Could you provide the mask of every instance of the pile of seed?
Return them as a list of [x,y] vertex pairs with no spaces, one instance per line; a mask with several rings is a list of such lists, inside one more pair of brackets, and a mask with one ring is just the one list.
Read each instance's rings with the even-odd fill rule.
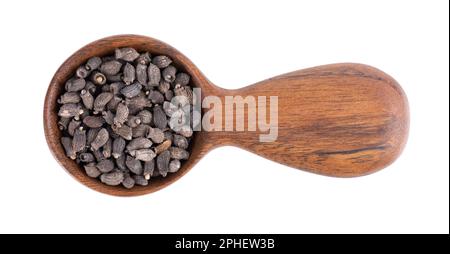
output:
[[59,127],[62,132],[61,141],[67,156],[82,165],[87,175],[93,178],[98,178],[105,184],[114,186],[122,184],[126,188],[131,188],[137,185],[146,186],[151,178],[165,176],[169,173],[176,173],[180,168],[183,160],[189,159],[188,149],[193,133],[192,128],[188,125],[174,129],[169,120],[176,106],[169,102],[175,96],[184,96],[191,105],[193,95],[189,75],[183,72],[178,72],[171,59],[165,55],[151,56],[149,52],[139,53],[133,48],[116,48],[114,56],[100,57],[93,57],[77,69],[75,74],[65,84],[65,90],[59,99]]

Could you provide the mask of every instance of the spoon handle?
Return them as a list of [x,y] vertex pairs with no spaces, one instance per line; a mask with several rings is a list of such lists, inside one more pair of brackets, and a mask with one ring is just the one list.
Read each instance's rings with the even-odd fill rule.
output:
[[[282,75],[236,90],[215,89],[216,95],[224,102],[239,95],[244,98],[253,97],[256,105],[256,113],[239,103],[234,106],[245,111],[242,118],[223,103],[222,131],[211,131],[204,135],[212,146],[231,145],[239,147],[271,160],[296,168],[324,175],[342,177],[350,177],[368,174],[383,168],[393,162],[400,154],[407,140],[409,125],[409,112],[407,99],[402,89],[394,79],[380,70],[366,65],[356,64],[333,64],[296,71]],[[243,117],[245,123],[243,131],[227,131],[226,127],[241,121]],[[266,101],[265,114],[258,115],[263,107],[262,100]],[[273,125],[270,132],[262,122]],[[247,121],[249,115],[256,115],[256,119]],[[248,130],[254,123],[256,131]],[[271,104],[276,110],[271,112]],[[275,114],[279,120],[275,124]],[[277,97],[277,106],[274,97]],[[205,112],[209,112],[206,107]]]

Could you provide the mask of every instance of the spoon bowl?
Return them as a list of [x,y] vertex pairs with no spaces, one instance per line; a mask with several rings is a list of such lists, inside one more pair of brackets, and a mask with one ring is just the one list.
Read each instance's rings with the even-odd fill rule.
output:
[[[406,96],[397,82],[387,74],[371,66],[349,63],[325,65],[284,74],[240,89],[232,90],[223,89],[211,83],[189,59],[168,44],[149,37],[136,35],[119,35],[101,39],[84,46],[67,59],[56,72],[48,88],[44,105],[44,126],[47,143],[53,155],[65,170],[83,184],[102,193],[119,196],[132,196],[141,195],[157,191],[176,181],[190,170],[207,152],[216,147],[226,145],[236,146],[285,165],[323,175],[339,177],[350,177],[366,175],[388,166],[399,156],[406,142],[409,128],[409,111]],[[65,82],[70,78],[78,67],[94,56],[113,55],[114,49],[130,46],[140,52],[148,51],[153,55],[166,55],[173,59],[175,67],[191,75],[191,85],[201,89],[201,99],[214,95],[224,104],[227,97],[258,98],[265,95],[264,100],[272,97],[277,98],[276,112],[270,111],[275,101],[266,104],[266,112],[277,113],[277,124],[272,126],[278,137],[270,142],[261,142],[260,138],[267,130],[224,131],[227,124],[236,125],[237,117],[227,119],[226,116],[234,115],[233,107],[220,109],[225,119],[221,122],[219,130],[195,132],[190,146],[190,158],[182,164],[179,171],[164,178],[160,177],[151,179],[148,186],[136,186],[131,189],[126,189],[121,186],[108,186],[86,175],[82,167],[66,156],[60,140],[62,134],[58,127],[57,100],[63,91]],[[235,104],[236,111],[242,109],[244,119],[248,119],[252,112],[242,104]],[[208,109],[202,109],[203,116]],[[258,104],[257,109],[264,107]]]

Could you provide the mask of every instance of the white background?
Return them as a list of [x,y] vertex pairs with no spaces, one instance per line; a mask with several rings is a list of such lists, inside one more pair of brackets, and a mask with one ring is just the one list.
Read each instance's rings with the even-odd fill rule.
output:
[[[448,1],[254,1],[132,1],[0,1],[0,79],[2,91],[0,101],[1,118],[0,131],[0,232],[57,233],[399,233],[449,233],[449,25]],[[215,83],[226,88],[238,88],[282,73],[323,64],[339,62],[359,62],[376,66],[393,76],[403,87],[409,99],[411,111],[410,137],[404,153],[393,165],[377,173],[362,178],[340,179],[320,176],[286,167],[233,147],[220,148],[211,152],[185,177],[162,191],[141,197],[121,198],[100,194],[81,185],[64,172],[51,155],[44,138],[42,119],[43,102],[47,87],[55,71],[68,56],[85,44],[105,36],[132,33],[151,36],[167,42],[185,54]]]

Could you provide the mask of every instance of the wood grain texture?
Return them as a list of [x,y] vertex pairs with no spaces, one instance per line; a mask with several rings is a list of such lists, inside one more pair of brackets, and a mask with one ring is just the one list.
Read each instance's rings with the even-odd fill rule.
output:
[[[385,167],[394,161],[400,154],[406,142],[409,128],[409,115],[407,99],[403,91],[396,81],[388,75],[372,67],[359,64],[334,64],[296,71],[282,75],[236,90],[226,90],[211,83],[190,60],[171,46],[152,38],[134,35],[120,35],[102,39],[89,44],[77,51],[62,64],[55,74],[48,88],[44,106],[44,126],[47,143],[55,158],[72,176],[85,185],[100,192],[120,196],[133,196],[154,192],[171,184],[188,172],[205,154],[216,147],[227,145],[236,146],[291,167],[329,176],[348,177],[365,175]],[[117,47],[133,47],[140,51],[148,51],[154,54],[164,54],[171,57],[178,68],[190,74],[193,86],[202,88],[202,97],[213,95],[217,96],[223,101],[226,96],[278,96],[278,137],[275,142],[263,143],[259,142],[260,131],[205,131],[195,132],[189,159],[176,174],[170,174],[165,178],[152,179],[148,187],[137,186],[130,190],[124,188],[107,186],[98,181],[87,176],[82,168],[73,161],[66,157],[60,141],[61,134],[57,125],[57,99],[63,90],[65,81],[73,74],[77,67],[93,56],[102,56],[112,54]],[[235,114],[223,108],[223,114]],[[249,111],[244,107],[245,118]]]

